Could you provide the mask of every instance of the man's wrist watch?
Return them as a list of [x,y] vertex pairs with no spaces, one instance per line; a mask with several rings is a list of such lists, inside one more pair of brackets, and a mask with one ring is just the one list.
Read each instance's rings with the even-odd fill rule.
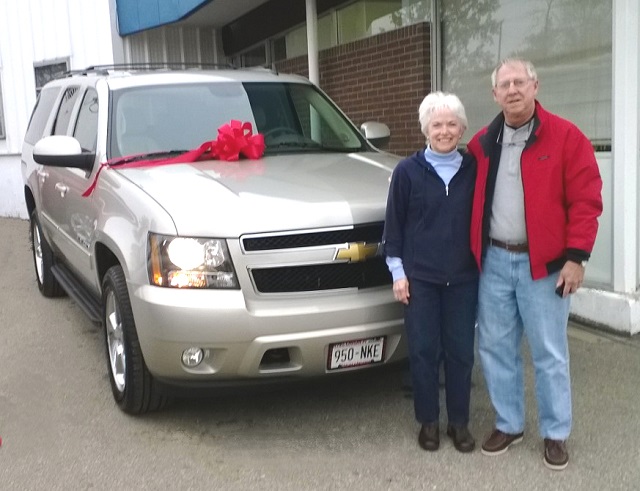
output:
[[584,268],[586,268],[588,261],[589,260],[584,260],[580,261],[576,260],[571,260],[571,261],[581,265]]

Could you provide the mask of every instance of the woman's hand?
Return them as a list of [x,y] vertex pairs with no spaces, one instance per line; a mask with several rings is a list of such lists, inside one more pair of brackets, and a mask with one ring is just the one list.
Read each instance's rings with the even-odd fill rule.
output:
[[395,299],[404,304],[408,305],[410,296],[409,289],[409,284],[408,279],[405,278],[397,280],[393,283],[393,290]]

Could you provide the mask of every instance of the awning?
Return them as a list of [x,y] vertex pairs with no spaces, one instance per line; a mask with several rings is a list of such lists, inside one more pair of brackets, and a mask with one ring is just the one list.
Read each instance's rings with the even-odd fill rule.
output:
[[214,0],[116,0],[116,5],[118,21],[118,31],[121,37],[145,30],[176,22],[187,17],[200,8]]

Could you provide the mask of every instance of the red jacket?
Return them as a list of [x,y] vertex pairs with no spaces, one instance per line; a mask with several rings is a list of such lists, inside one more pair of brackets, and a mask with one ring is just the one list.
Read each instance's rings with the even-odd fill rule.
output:
[[[536,280],[561,269],[567,259],[579,262],[589,258],[594,244],[598,227],[597,219],[602,211],[601,178],[591,143],[574,124],[547,111],[536,101],[533,129],[522,153],[521,162],[521,172],[525,203],[525,216],[532,276]],[[497,142],[505,121],[502,112],[489,125],[478,132],[468,144],[468,151],[477,159],[477,173],[471,224],[471,248],[478,265],[482,267],[482,255],[488,241],[490,216],[501,149],[501,145]]]

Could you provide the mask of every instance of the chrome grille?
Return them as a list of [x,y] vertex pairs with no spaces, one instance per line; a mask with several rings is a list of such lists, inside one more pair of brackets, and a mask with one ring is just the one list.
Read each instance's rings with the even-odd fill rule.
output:
[[[393,282],[383,257],[378,256],[362,262],[334,262],[322,264],[254,268],[250,271],[256,290],[261,293],[279,293],[319,291],[337,289],[356,288],[360,289],[389,285]],[[384,223],[372,223],[345,230],[316,231],[308,233],[254,237],[243,238],[244,251],[263,251],[325,246],[357,242],[372,243],[381,243]]]

